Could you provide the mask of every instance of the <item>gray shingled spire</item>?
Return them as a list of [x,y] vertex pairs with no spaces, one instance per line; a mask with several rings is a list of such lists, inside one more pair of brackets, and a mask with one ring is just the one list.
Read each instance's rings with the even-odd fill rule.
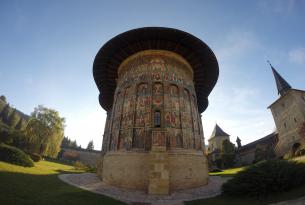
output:
[[230,136],[230,135],[226,133],[216,124],[213,131],[211,136],[210,139],[218,136]]
[[277,87],[278,91],[278,94],[282,95],[281,96],[285,94],[286,91],[291,89],[291,87],[288,82],[283,79],[285,78],[282,78],[280,74],[276,71],[269,61],[267,62],[270,64],[272,71],[273,72]]

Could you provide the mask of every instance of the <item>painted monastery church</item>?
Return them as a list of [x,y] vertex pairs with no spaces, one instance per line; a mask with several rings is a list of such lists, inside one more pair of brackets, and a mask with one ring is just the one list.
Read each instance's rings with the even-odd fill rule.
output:
[[[275,80],[279,96],[279,98],[268,107],[272,113],[276,127],[276,131],[266,136],[248,144],[241,146],[241,140],[237,137],[236,141],[237,145],[236,154],[236,162],[241,165],[250,164],[255,161],[255,152],[257,148],[272,151],[277,158],[284,158],[288,156],[296,156],[304,153],[305,145],[305,138],[300,133],[300,128],[305,121],[305,91],[292,88],[288,82],[276,71],[274,67],[270,64]],[[220,158],[220,151],[222,148],[222,142],[225,140],[230,140],[230,135],[225,132],[216,124],[214,129],[208,141],[208,147],[207,151],[210,161],[214,162],[214,166],[216,160]]]

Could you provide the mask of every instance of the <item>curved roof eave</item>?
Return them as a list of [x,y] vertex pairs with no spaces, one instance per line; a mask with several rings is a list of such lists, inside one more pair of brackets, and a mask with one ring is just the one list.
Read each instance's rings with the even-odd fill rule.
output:
[[203,41],[192,35],[183,31],[171,28],[157,27],[143,27],[125,32],[116,36],[110,40],[100,49],[95,58],[93,66],[93,73],[96,84],[100,92],[99,100],[102,107],[107,111],[111,110],[113,102],[113,98],[116,86],[117,70],[120,64],[128,57],[140,51],[152,49],[166,50],[174,52],[180,55],[186,59],[192,67],[194,72],[194,84],[197,97],[197,102],[199,113],[201,113],[208,107],[208,97],[217,81],[219,73],[218,63],[216,57],[212,51]]

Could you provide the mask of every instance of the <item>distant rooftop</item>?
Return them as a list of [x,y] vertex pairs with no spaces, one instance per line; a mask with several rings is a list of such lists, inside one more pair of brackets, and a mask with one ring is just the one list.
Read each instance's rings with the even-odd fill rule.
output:
[[213,131],[211,136],[209,140],[215,137],[226,136],[231,136],[225,132],[216,124]]

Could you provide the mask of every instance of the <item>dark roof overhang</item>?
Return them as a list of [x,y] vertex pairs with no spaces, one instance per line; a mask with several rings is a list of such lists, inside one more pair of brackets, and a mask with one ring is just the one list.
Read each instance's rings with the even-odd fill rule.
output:
[[100,92],[99,99],[100,104],[106,111],[110,111],[113,103],[113,98],[116,87],[117,72],[118,68],[123,61],[130,56],[140,51],[152,49],[172,51],[184,57],[192,67],[194,72],[194,84],[197,97],[197,101],[199,113],[201,113],[208,107],[208,97],[217,81],[219,73],[218,63],[216,57],[211,49],[202,41],[196,37],[186,32],[172,28],[156,27],[143,27],[125,32],[116,36],[110,40],[100,49],[95,58],[93,66],[93,77]]

